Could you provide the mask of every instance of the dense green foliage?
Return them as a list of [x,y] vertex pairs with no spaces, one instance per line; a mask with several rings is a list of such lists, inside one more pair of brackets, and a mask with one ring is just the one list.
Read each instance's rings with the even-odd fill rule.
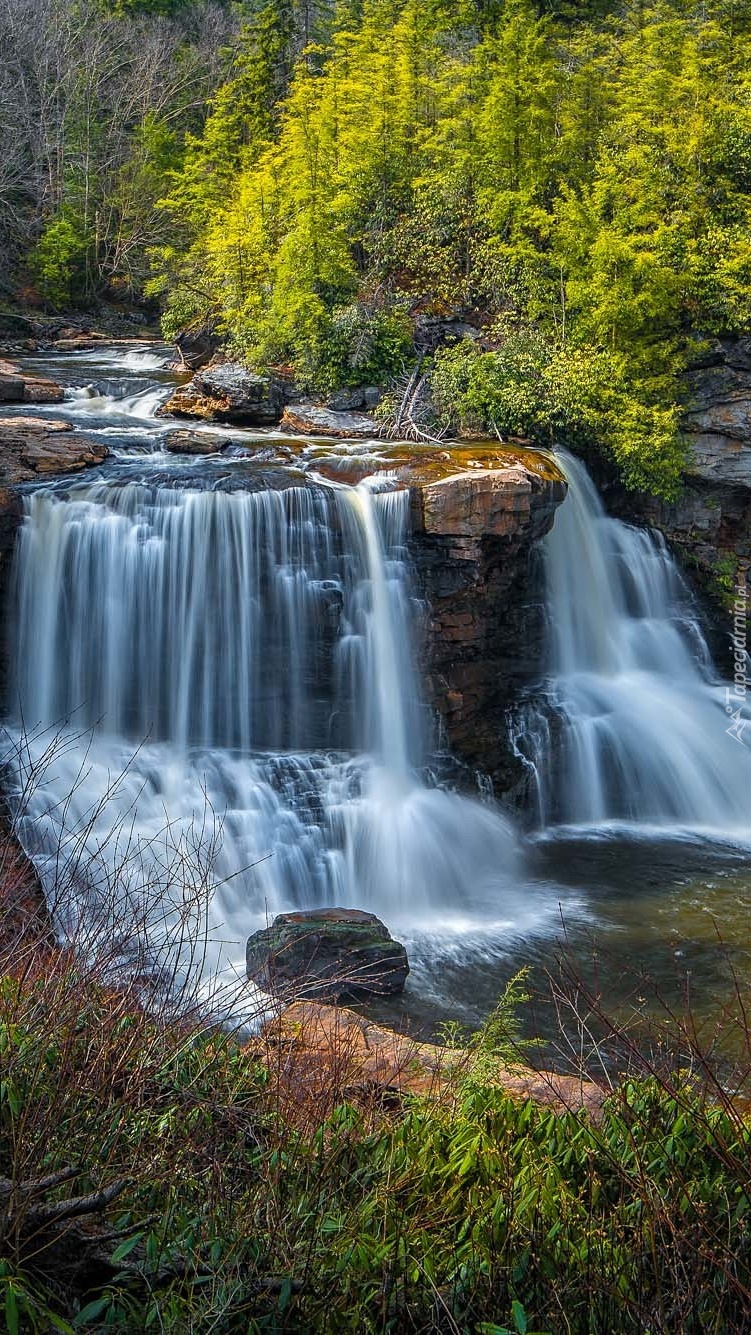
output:
[[[535,4],[533,0],[295,0],[232,4],[195,0],[21,0],[53,18],[63,12],[74,42],[53,89],[63,112],[38,150],[40,236],[32,223],[16,237],[47,300],[62,306],[107,287],[149,292],[166,304],[166,334],[190,324],[218,327],[235,352],[258,364],[291,363],[305,386],[325,392],[344,383],[397,380],[420,352],[425,318],[459,318],[475,333],[421,366],[433,376],[436,425],[599,447],[617,462],[628,484],[667,494],[677,485],[682,455],[678,426],[685,364],[709,336],[748,331],[751,291],[751,7],[748,0],[597,0]],[[0,173],[0,224],[6,197],[9,235],[23,210],[17,178],[6,190]]]
[[[689,1080],[628,1082],[607,1101],[600,1121],[511,1099],[486,1082],[492,1066],[471,1067],[442,1104],[414,1098],[388,1110],[329,1103],[343,1075],[330,1070],[321,1107],[299,1105],[297,1118],[283,1111],[272,1048],[265,1064],[217,1033],[163,1027],[70,973],[31,986],[5,981],[0,992],[0,1185],[12,1178],[11,1194],[0,1199],[0,1305],[9,1332],[58,1330],[277,1331],[562,1332],[735,1332],[746,1328],[751,1267],[751,1130],[742,1113],[703,1101]],[[122,1180],[121,1193],[98,1225],[90,1218],[53,1241],[33,1213],[42,1193],[25,1197],[20,1183],[49,1176],[73,1164],[79,1193]],[[45,1191],[45,1206],[70,1195],[70,1182]],[[300,1095],[305,1103],[305,1066],[300,1067]]]
[[[485,6],[447,6],[422,0],[368,0],[362,7],[339,6],[331,32],[294,65],[285,97],[271,76],[279,70],[281,7],[271,4],[247,30],[239,77],[215,98],[204,135],[190,142],[183,170],[175,174],[165,205],[181,228],[178,241],[154,257],[175,316],[214,319],[241,352],[259,363],[291,361],[307,382],[325,389],[348,376],[338,333],[343,324],[359,329],[392,313],[458,315],[478,330],[476,342],[440,353],[434,380],[440,415],[450,425],[603,445],[631,484],[669,493],[680,470],[681,450],[677,432],[681,370],[703,336],[747,329],[751,290],[749,48],[750,7],[727,0],[702,6],[679,0],[632,4],[607,13],[576,5],[542,13],[528,0]],[[396,372],[399,358],[386,358],[381,373]]]

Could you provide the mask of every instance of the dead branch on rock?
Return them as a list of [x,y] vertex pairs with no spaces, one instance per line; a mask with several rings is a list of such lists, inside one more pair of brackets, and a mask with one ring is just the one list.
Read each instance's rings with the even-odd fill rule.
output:
[[384,424],[381,435],[388,439],[413,441],[417,443],[440,444],[447,434],[445,427],[437,431],[427,428],[432,415],[428,398],[429,381],[427,373],[422,373],[424,355],[420,354],[414,369],[407,379],[398,407],[393,414]]

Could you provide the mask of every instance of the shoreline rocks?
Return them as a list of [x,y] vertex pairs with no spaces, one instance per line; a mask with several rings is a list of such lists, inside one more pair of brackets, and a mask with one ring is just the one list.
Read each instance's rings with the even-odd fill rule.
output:
[[[260,1036],[248,1042],[245,1049],[267,1063],[271,1078],[279,1082],[280,1093],[286,1092],[291,1102],[303,1103],[307,1091],[318,1104],[322,1079],[329,1083],[335,1080],[352,1095],[358,1092],[390,1091],[397,1096],[412,1094],[442,1100],[456,1098],[462,1079],[472,1072],[473,1052],[419,1040],[376,1023],[351,1009],[298,1000],[266,1023]],[[564,1075],[548,1070],[537,1070],[521,1063],[508,1066],[499,1059],[493,1069],[483,1068],[483,1084],[503,1089],[513,1100],[547,1106],[557,1113],[579,1110],[598,1120],[608,1091],[579,1075]]]
[[0,361],[0,402],[10,403],[53,404],[62,402],[64,398],[63,388],[54,381],[24,372],[15,364],[5,361]]
[[104,444],[76,430],[70,422],[49,420],[19,415],[0,419],[0,487],[10,487],[42,477],[78,472],[101,463],[108,457],[109,451]]
[[247,941],[246,966],[248,977],[264,990],[287,999],[299,998],[334,1001],[372,996],[393,996],[403,989],[409,969],[405,947],[392,938],[387,928],[375,915],[358,910],[334,908],[279,914],[270,927],[256,933]]

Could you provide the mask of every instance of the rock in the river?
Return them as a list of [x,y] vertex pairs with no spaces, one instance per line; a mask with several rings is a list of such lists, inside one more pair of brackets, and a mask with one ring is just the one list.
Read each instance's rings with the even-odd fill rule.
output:
[[409,969],[405,947],[392,938],[384,924],[373,914],[356,910],[332,908],[281,914],[276,917],[271,927],[255,933],[247,942],[246,962],[248,977],[265,990],[286,998],[336,1000],[369,995],[392,995],[402,991]]
[[60,385],[48,379],[23,372],[19,367],[3,360],[0,364],[0,401],[19,403],[58,403],[64,400],[64,391]]
[[280,378],[254,373],[238,363],[227,362],[207,367],[198,372],[190,383],[178,389],[157,413],[161,416],[171,415],[201,418],[207,420],[229,421],[247,425],[272,425],[278,423],[282,414],[288,391]]
[[532,559],[535,546],[551,528],[557,507],[565,497],[566,483],[558,468],[537,451],[491,449],[449,448],[443,476],[433,478],[428,472],[421,486],[412,485],[412,536],[410,545],[427,617],[424,657],[428,695],[442,722],[444,734],[453,754],[471,767],[492,777],[498,795],[508,791],[524,780],[524,768],[509,739],[507,716],[525,687],[539,674],[545,627],[540,565]]
[[371,417],[359,412],[340,411],[310,403],[301,403],[286,407],[281,423],[282,429],[302,434],[347,439],[370,439],[378,435],[376,424]]
[[721,660],[729,642],[727,603],[734,585],[751,582],[751,338],[719,338],[687,375],[689,403],[682,425],[690,447],[682,493],[670,504],[649,495],[626,493],[618,483],[608,478],[603,483],[608,510],[625,519],[649,524],[661,530],[717,611],[717,638],[712,647]]
[[199,456],[216,454],[226,447],[226,442],[209,433],[193,432],[186,430],[175,430],[167,433],[163,441],[165,450],[171,453]]
[[109,453],[107,447],[100,442],[74,430],[70,422],[50,422],[40,418],[17,416],[0,419],[0,487],[11,487],[21,482],[32,481],[35,477],[76,472],[103,462]]

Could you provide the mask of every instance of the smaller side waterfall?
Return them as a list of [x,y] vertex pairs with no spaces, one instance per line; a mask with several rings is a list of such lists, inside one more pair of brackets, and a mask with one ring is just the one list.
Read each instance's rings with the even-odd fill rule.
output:
[[558,823],[595,827],[610,823],[702,830],[747,841],[751,824],[751,749],[728,732],[726,689],[717,678],[696,611],[680,573],[661,536],[609,519],[583,464],[568,455],[558,455],[569,482],[569,494],[559,510],[545,549],[549,630],[549,676],[541,708],[528,715],[521,745],[536,772],[542,826]]

